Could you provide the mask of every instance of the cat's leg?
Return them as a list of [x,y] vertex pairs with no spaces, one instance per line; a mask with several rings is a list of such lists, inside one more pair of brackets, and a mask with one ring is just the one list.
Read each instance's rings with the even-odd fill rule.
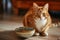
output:
[[49,34],[47,32],[48,30],[51,26],[51,19],[49,17],[48,20],[45,26],[46,27],[43,27],[40,33],[42,36],[45,36]]
[[48,22],[51,20],[48,20],[47,24],[42,28],[40,34],[44,36],[48,35],[47,30],[48,32],[48,30],[51,26],[51,22]]
[[44,28],[43,28],[41,32],[40,31],[40,35],[44,36],[48,36],[47,30],[48,32],[49,27],[48,26]]

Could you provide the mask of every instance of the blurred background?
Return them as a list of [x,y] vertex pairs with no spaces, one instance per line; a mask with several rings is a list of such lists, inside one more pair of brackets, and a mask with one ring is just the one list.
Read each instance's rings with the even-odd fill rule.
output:
[[[49,4],[49,13],[52,19],[52,24],[56,25],[50,29],[50,28],[48,32],[50,36],[48,36],[45,38],[44,36],[42,39],[44,39],[44,40],[46,39],[47,40],[50,39],[50,40],[60,40],[60,0],[0,0],[0,40],[3,39],[4,40],[7,39],[7,40],[9,39],[12,40],[11,38],[13,38],[13,34],[12,33],[14,32],[11,33],[10,32],[5,33],[5,32],[1,33],[2,31],[10,31],[10,30],[15,30],[16,28],[18,28],[18,27],[23,27],[23,17],[26,13],[32,6],[33,5],[33,2],[37,3],[38,5],[42,6],[45,5],[47,3]],[[41,36],[38,37],[38,36],[32,39],[40,38],[38,40],[41,39]],[[10,34],[12,34],[11,36]],[[10,35],[9,37],[8,35]],[[14,39],[16,39],[15,37]],[[1,34],[3,34],[1,35]],[[2,35],[3,35],[3,36]],[[15,36],[15,35],[14,35]],[[4,38],[4,39],[3,38]]]
[[4,19],[2,20],[7,19],[11,19],[9,18],[13,16],[16,17],[24,16],[29,9],[30,8],[32,7],[33,2],[35,2],[39,5],[43,6],[45,3],[49,3],[49,11],[50,15],[56,18],[60,18],[59,14],[60,16],[60,7],[59,9],[60,5],[60,1],[58,0],[53,1],[55,0],[46,0],[48,1],[44,0],[36,0],[38,1],[34,0],[33,1],[31,0],[0,0],[0,18],[1,20]]
[[[57,18],[60,17],[59,14],[60,14],[60,8],[59,7],[60,7],[60,1],[59,0],[56,0],[54,1],[54,0],[51,0],[52,1],[48,0],[46,1],[46,0],[43,0],[43,1],[42,0],[38,0],[36,1],[36,0],[33,0],[33,1],[32,0],[0,0],[0,20],[12,20],[13,19],[15,20],[15,19],[18,19],[19,20],[18,18],[21,16],[24,16],[29,9],[30,8],[32,7],[33,2],[36,2],[38,5],[44,5],[45,3],[49,3],[49,11],[52,17],[53,16],[53,17],[57,17]],[[15,18],[15,19],[14,19]]]
[[[52,19],[54,19],[53,22],[56,22],[57,20],[60,20],[60,1],[59,0],[38,0],[36,1],[36,0],[0,0],[0,29],[2,29],[2,27],[5,28],[9,29],[10,26],[15,26],[16,27],[16,25],[18,25],[18,27],[22,25],[20,25],[22,22],[23,17],[26,13],[32,6],[33,5],[33,2],[36,2],[38,5],[42,6],[47,3],[49,4],[49,14],[50,14]],[[14,25],[15,24],[15,22],[18,24]],[[6,27],[3,27],[6,26]],[[14,22],[12,23],[12,22]],[[7,24],[5,25],[5,24]],[[7,25],[9,25],[7,26]],[[55,21],[54,21],[55,20]],[[4,26],[3,25],[4,25]],[[8,26],[9,26],[9,27]],[[14,28],[14,27],[13,27]]]

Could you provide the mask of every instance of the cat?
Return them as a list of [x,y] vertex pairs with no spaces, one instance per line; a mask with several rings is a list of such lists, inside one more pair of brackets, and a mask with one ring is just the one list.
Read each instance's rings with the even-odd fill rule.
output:
[[48,30],[51,26],[52,21],[51,20],[51,16],[49,15],[48,8],[49,6],[47,2],[44,6],[39,6],[35,3],[33,3],[33,7],[30,8],[30,9],[25,15],[23,19],[23,25],[26,27],[30,27],[35,29],[37,33],[38,33],[43,36],[49,35],[48,34],[47,32]]

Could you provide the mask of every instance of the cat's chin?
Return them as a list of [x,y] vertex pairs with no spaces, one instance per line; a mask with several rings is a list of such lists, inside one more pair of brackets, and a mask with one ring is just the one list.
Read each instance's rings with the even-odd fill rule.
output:
[[48,33],[46,32],[42,32],[41,31],[40,36],[48,36]]

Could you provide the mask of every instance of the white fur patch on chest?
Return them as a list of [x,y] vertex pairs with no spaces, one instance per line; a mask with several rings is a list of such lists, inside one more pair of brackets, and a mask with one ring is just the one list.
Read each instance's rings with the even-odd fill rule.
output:
[[36,27],[40,32],[41,30],[41,28],[46,25],[47,21],[48,20],[44,17],[43,16],[41,20],[40,18],[35,19],[35,23]]

